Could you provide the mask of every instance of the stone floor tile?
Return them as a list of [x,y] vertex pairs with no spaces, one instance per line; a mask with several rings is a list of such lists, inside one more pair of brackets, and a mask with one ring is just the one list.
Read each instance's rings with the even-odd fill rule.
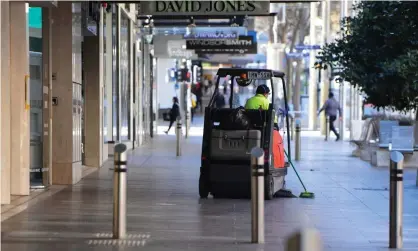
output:
[[[352,147],[346,142],[324,142],[321,137],[302,136],[302,160],[294,163],[309,190],[315,193],[315,199],[281,198],[265,202],[265,231],[266,243],[262,245],[251,244],[251,212],[249,200],[229,199],[198,199],[198,183],[200,162],[201,136],[192,136],[183,141],[183,156],[175,157],[175,137],[171,135],[158,135],[151,144],[137,149],[128,157],[128,210],[127,215],[128,233],[132,238],[125,244],[118,242],[114,244],[111,238],[112,224],[112,178],[111,161],[107,162],[99,171],[91,174],[80,182],[59,192],[2,223],[2,250],[9,251],[68,251],[124,250],[165,251],[182,250],[285,251],[286,238],[300,229],[306,227],[315,227],[320,231],[326,251],[331,250],[340,251],[387,250],[388,220],[388,188],[389,172],[384,168],[375,168],[357,158],[350,157]],[[415,170],[405,170],[404,237],[405,250],[418,250],[418,189],[414,186]],[[287,187],[297,195],[303,190],[294,172],[290,168],[287,178]]]

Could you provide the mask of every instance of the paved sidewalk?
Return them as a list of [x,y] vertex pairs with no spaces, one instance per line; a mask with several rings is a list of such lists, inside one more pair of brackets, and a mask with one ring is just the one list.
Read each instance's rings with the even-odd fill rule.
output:
[[[301,227],[312,226],[320,230],[324,243],[324,250],[346,251],[361,250],[387,250],[388,238],[388,194],[389,174],[386,168],[374,168],[359,159],[348,157],[352,149],[347,142],[324,142],[322,138],[313,136],[303,137],[302,160],[296,164],[308,188],[316,194],[316,199],[283,198],[267,201],[265,206],[266,232],[266,245],[250,244],[250,200],[215,199],[200,200],[198,196],[198,181],[200,161],[201,141],[201,129],[193,128],[191,135],[183,144],[183,157],[175,158],[175,137],[171,135],[158,135],[152,144],[136,150],[129,158],[128,195],[128,225],[129,239],[120,243],[111,241],[112,219],[112,172],[109,168],[109,163],[98,172],[91,174],[75,186],[69,187],[2,223],[2,251],[35,251],[134,250],[161,251],[181,250],[224,251],[268,250],[283,251],[286,237]],[[416,170],[407,170],[405,174],[404,242],[406,250],[418,250],[418,189],[414,186]],[[288,186],[297,195],[302,191],[293,171],[289,170],[287,181]]]

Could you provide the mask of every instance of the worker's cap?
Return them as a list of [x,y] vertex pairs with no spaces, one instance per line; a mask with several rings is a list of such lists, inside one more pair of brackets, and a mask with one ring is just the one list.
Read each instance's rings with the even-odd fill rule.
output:
[[268,86],[264,84],[263,85],[259,85],[256,90],[256,94],[269,94],[270,92],[270,90]]

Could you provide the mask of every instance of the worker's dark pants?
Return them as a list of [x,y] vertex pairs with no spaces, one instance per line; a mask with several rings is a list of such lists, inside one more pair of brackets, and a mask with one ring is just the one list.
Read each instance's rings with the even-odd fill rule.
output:
[[173,124],[176,120],[171,119],[170,122],[167,132],[170,131],[171,128]]
[[203,113],[203,109],[202,100],[201,98],[198,98],[196,104],[197,104],[196,108],[199,107],[200,111],[200,113]]
[[329,127],[331,131],[335,134],[338,139],[339,137],[339,135],[334,125],[335,119],[336,121],[336,116],[329,116]]

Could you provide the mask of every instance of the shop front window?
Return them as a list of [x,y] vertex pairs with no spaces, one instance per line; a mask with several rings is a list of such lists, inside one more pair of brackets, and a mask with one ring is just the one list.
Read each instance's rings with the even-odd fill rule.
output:
[[[110,134],[108,137],[108,125],[107,121],[108,117],[108,106],[107,97],[108,93],[107,92],[107,88],[104,88],[103,91],[103,141],[106,142],[110,140],[111,140]],[[102,57],[103,63],[103,74],[102,72],[103,79],[103,83],[107,84],[107,80],[106,76],[107,72],[106,63],[108,57],[110,57],[111,56],[107,55],[106,46],[106,15],[104,11],[103,23],[102,25],[103,33],[98,35],[102,36],[103,42],[102,46],[103,52],[103,59]]]
[[130,21],[128,17],[122,12],[121,19],[121,26],[120,49],[120,65],[121,83],[120,81],[121,89],[120,87],[121,93],[120,97],[121,99],[121,113],[120,120],[121,118],[120,139],[123,140],[130,140],[130,79],[131,75],[130,70],[130,56],[131,47],[129,42],[130,36],[129,27],[130,29]]
[[118,121],[119,115],[119,100],[118,96],[119,94],[118,87],[119,83],[118,79],[119,75],[118,70],[118,42],[119,44],[117,33],[119,28],[118,26],[119,22],[118,21],[119,13],[118,8],[114,6],[113,10],[112,21],[113,25],[112,28],[112,41],[113,39],[112,47],[113,51],[112,52],[112,90],[113,100],[112,98],[113,106],[113,140],[116,141],[119,139],[118,134],[119,125]]

